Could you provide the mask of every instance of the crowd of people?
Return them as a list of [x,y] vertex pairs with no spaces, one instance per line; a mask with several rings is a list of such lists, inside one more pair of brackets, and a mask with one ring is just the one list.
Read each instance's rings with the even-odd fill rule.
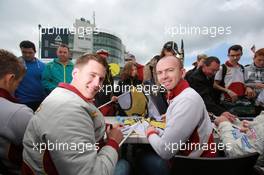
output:
[[[105,122],[106,116],[126,115],[118,103],[118,98],[123,92],[116,93],[106,91],[107,86],[116,86],[107,61],[110,53],[102,49],[93,54],[85,54],[79,57],[74,64],[71,60],[69,47],[63,43],[57,47],[57,57],[51,62],[45,64],[35,57],[36,51],[35,45],[30,41],[22,41],[19,46],[21,50],[22,56],[18,57],[6,50],[0,49],[0,122],[2,126],[0,130],[0,174],[86,174],[170,174],[171,161],[175,155],[181,155],[195,157],[217,157],[214,146],[213,126],[209,114],[217,116],[214,122],[220,133],[220,138],[225,145],[229,145],[231,149],[225,150],[227,156],[233,157],[257,151],[260,155],[257,164],[264,167],[264,123],[264,113],[260,111],[264,108],[264,48],[257,50],[254,55],[252,64],[243,66],[239,62],[244,50],[240,45],[232,45],[227,52],[227,61],[221,65],[219,58],[202,54],[197,56],[197,61],[193,64],[194,68],[186,72],[183,63],[184,52],[178,50],[177,43],[170,41],[164,44],[160,54],[155,56],[145,65],[138,64],[135,56],[130,53],[125,60],[125,65],[120,75],[118,86],[156,85],[165,88],[166,92],[159,92],[151,96],[167,124],[162,135],[158,129],[150,125],[145,131],[149,146],[133,146],[132,152],[136,153],[132,157],[120,156],[120,150],[127,152],[132,151],[119,145],[123,139],[122,126],[118,125],[110,125]],[[181,144],[190,145],[207,145],[207,149],[187,148],[182,150]],[[254,121],[240,121],[239,117],[251,117]],[[110,103],[107,108],[101,109],[102,104]],[[241,130],[231,127],[235,124],[241,126]],[[131,90],[125,88],[125,92]]]

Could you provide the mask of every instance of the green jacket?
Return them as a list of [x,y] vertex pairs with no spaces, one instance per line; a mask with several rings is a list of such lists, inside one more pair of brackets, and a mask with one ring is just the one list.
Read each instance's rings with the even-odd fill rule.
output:
[[58,58],[55,58],[53,61],[48,63],[45,68],[43,72],[42,81],[43,87],[44,87],[46,92],[49,93],[57,87],[57,86],[60,82],[69,83],[72,81],[72,71],[74,66],[72,62],[70,61],[68,61],[67,65],[64,65],[60,63]]

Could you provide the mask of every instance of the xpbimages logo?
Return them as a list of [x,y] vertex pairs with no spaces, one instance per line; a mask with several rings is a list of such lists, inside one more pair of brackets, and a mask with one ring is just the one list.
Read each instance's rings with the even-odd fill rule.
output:
[[39,151],[37,152],[41,153],[46,150],[51,151],[76,151],[79,153],[83,153],[86,151],[97,150],[95,151],[99,150],[99,143],[91,144],[93,143],[87,143],[81,142],[77,143],[73,142],[69,143],[65,142],[58,142],[57,140],[54,142],[50,142],[48,139],[47,143],[32,143],[34,152],[35,151]]
[[175,153],[179,151],[196,151],[194,150],[210,151],[211,153],[215,153],[218,151],[216,150],[222,151],[227,150],[231,150],[231,143],[223,144],[225,143],[209,143],[211,144],[205,143],[194,143],[184,142],[180,141],[179,143],[165,143],[165,151],[168,151],[172,153]]
[[208,36],[214,38],[218,36],[227,35],[233,34],[232,33],[231,26],[192,26],[188,24],[186,25],[178,24],[180,25],[166,27],[164,28],[165,30],[165,35],[169,35],[172,37],[179,35],[200,35]]
[[136,90],[138,92],[142,92],[146,95],[161,93],[164,93],[166,90],[164,86],[154,85],[135,85],[137,86],[129,85],[117,85],[115,84],[114,86],[110,85],[104,85],[100,88],[99,92],[102,92],[106,94],[107,95],[113,93],[123,93],[127,92],[132,91],[132,92]]

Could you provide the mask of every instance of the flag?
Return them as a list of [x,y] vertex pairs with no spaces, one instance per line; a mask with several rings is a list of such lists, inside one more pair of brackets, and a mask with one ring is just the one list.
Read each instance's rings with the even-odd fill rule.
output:
[[133,87],[130,92],[127,92],[123,94],[118,97],[118,102],[120,106],[128,116],[132,116],[135,115],[145,117],[150,117],[157,118],[161,116],[161,115],[157,107],[153,101],[151,96],[149,95],[145,95],[144,92],[139,91],[134,87]]
[[118,97],[118,102],[120,106],[128,116],[133,116],[133,115],[145,117],[147,115],[148,107],[148,100],[144,93],[142,92],[137,91],[135,87],[132,87],[130,91],[123,94]]
[[107,103],[99,107],[98,108],[103,115],[104,116],[114,116],[116,115],[116,111],[114,103],[110,102],[111,103]]
[[115,76],[119,74],[120,72],[120,66],[118,64],[114,63],[110,63],[109,66],[109,68],[111,72],[112,76]]

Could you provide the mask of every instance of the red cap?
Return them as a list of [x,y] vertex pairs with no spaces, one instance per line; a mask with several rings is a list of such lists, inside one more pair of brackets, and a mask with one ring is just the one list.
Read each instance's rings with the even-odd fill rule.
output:
[[103,49],[99,49],[101,50],[97,50],[96,53],[100,55],[104,55],[108,57],[109,56],[109,52]]

